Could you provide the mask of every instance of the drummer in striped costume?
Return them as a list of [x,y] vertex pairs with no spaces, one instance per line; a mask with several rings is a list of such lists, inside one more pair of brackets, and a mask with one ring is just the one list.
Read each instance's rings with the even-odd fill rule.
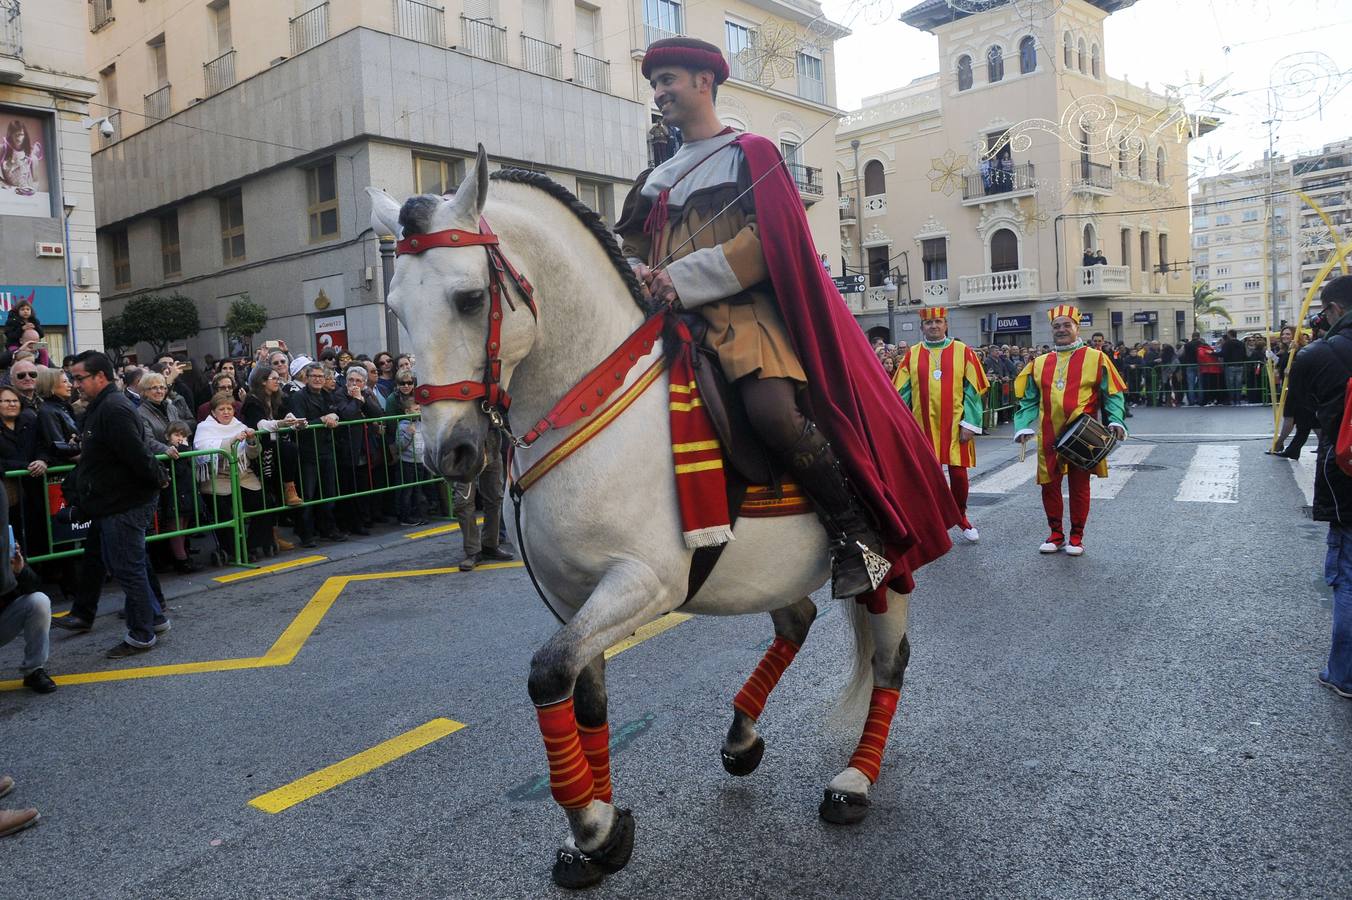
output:
[[[1055,553],[1064,546],[1068,555],[1080,556],[1083,552],[1083,535],[1090,507],[1090,471],[1068,465],[1059,458],[1054,448],[1064,426],[1079,415],[1097,416],[1100,410],[1106,411],[1109,427],[1121,441],[1126,439],[1124,381],[1106,355],[1079,340],[1079,310],[1071,305],[1058,305],[1049,311],[1055,349],[1030,361],[1016,378],[1015,440],[1024,443],[1036,435],[1038,442],[1038,482],[1042,487],[1042,499],[1051,533],[1039,549],[1043,553]],[[1061,489],[1063,473],[1069,476],[1071,530],[1068,545],[1065,538]],[[1106,459],[1092,473],[1101,478],[1108,475]]]
[[903,401],[911,408],[941,463],[947,466],[951,491],[962,516],[960,527],[965,538],[972,543],[979,541],[979,533],[966,516],[969,482],[967,470],[976,464],[974,436],[982,432],[984,397],[989,385],[983,366],[973,350],[962,342],[948,337],[947,308],[935,306],[920,309],[921,327],[924,340],[912,347],[900,361],[893,379]]

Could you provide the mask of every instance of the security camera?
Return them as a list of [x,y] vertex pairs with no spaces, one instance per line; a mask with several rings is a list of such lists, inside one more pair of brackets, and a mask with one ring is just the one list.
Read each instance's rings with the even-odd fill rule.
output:
[[101,121],[99,128],[100,134],[105,137],[112,137],[115,133],[115,129],[113,123],[108,119],[106,118]]

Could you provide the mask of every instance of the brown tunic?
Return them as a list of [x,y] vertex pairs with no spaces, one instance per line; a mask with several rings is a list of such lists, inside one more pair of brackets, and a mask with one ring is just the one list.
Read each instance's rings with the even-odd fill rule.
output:
[[[762,378],[788,378],[806,384],[807,377],[794,351],[773,294],[760,245],[747,165],[740,163],[738,181],[693,191],[680,206],[670,205],[667,226],[654,243],[642,228],[653,203],[640,193],[649,173],[643,173],[628,195],[616,230],[622,238],[624,255],[654,264],[673,252],[673,261],[696,251],[721,245],[725,257],[743,290],[725,299],[706,303],[696,309],[710,324],[704,344],[717,353],[726,376],[731,382],[753,373]],[[698,231],[711,218],[712,224]]]

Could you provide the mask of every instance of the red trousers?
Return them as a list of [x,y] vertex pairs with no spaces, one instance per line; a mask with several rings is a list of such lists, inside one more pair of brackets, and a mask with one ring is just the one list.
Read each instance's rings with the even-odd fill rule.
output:
[[[1071,535],[1082,535],[1085,527],[1090,507],[1090,472],[1072,467],[1066,473],[1069,480]],[[1053,480],[1041,486],[1043,504],[1050,527],[1054,535],[1064,535],[1064,509],[1061,491],[1062,475],[1058,472],[1051,473]]]
[[960,466],[948,465],[947,467],[951,491],[953,497],[962,517],[962,528],[970,527],[966,515],[969,492],[969,479],[967,469]]

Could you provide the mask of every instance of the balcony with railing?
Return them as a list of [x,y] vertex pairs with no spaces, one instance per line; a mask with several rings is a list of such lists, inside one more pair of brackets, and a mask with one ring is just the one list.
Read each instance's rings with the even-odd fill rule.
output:
[[144,114],[148,125],[168,117],[171,112],[171,85],[167,84],[144,96]]
[[1078,267],[1074,270],[1075,284],[1076,297],[1098,297],[1124,295],[1131,292],[1130,267],[1122,266],[1095,265]]
[[923,301],[926,305],[946,305],[949,300],[949,284],[947,279],[923,281],[921,294]]
[[294,18],[289,19],[291,55],[295,56],[329,39],[329,2],[323,2]]
[[215,59],[204,64],[205,87],[207,96],[212,96],[236,84],[236,70],[235,66],[236,54],[235,49],[230,49]]
[[583,86],[606,92],[610,91],[609,74],[610,65],[608,61],[599,59],[574,50],[574,82]]
[[23,58],[21,6],[20,0],[0,0],[0,56]]
[[995,160],[983,161],[983,171],[969,175],[964,180],[963,201],[966,206],[987,202],[992,198],[1001,199],[1032,195],[1036,191],[1033,164],[1007,165]]
[[1075,190],[1086,190],[1091,193],[1112,193],[1114,172],[1112,166],[1077,159],[1072,165],[1072,184]]
[[962,304],[975,304],[1037,299],[1038,289],[1038,271],[1034,269],[1017,269],[1008,271],[960,276],[960,299]]
[[396,34],[415,41],[445,47],[446,43],[445,14],[443,7],[414,0],[394,0],[394,29]]
[[847,195],[843,195],[839,197],[839,216],[841,225],[854,225],[857,221],[857,215],[855,197]]
[[520,34],[523,69],[558,80],[562,77],[562,48],[560,44],[556,44],[526,35]]
[[461,48],[472,55],[480,58],[502,63],[507,62],[506,29],[495,25],[491,20],[471,18],[461,15]]
[[91,33],[96,32],[115,20],[113,13],[113,0],[89,0],[89,29]]
[[672,23],[668,22],[657,24],[645,22],[643,26],[644,45],[645,47],[658,40],[683,36],[683,32],[679,25],[675,25],[676,30],[672,30]]
[[805,204],[809,206],[821,199],[824,195],[820,168],[790,162],[786,164],[792,177]]

